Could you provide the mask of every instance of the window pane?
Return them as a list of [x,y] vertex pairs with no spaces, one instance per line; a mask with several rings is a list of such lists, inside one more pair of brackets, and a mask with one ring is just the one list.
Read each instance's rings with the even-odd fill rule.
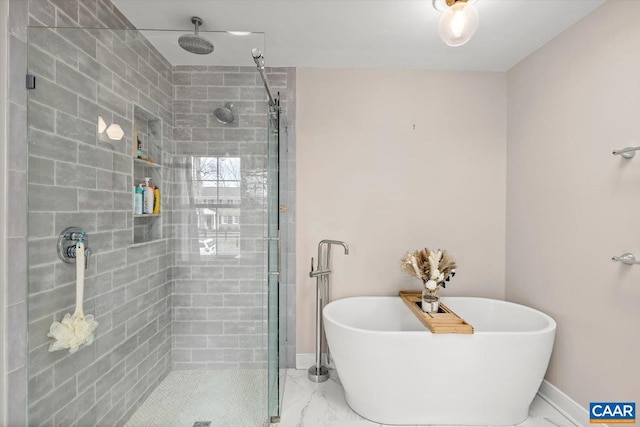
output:
[[222,187],[240,187],[240,181],[220,181],[220,184],[218,184]]
[[[193,157],[193,193],[197,208],[200,254],[204,256],[220,255],[225,256],[234,256],[239,254],[240,226],[239,222],[241,201],[240,186],[241,173],[240,166],[240,158],[234,157]],[[238,205],[230,209],[229,205]]]
[[229,180],[240,181],[240,158],[232,157],[219,158],[219,179],[224,180]]

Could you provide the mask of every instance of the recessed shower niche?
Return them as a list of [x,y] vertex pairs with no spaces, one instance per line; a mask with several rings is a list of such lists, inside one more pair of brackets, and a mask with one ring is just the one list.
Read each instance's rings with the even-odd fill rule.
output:
[[133,183],[136,188],[145,184],[147,179],[159,189],[159,200],[155,200],[156,208],[149,212],[135,213],[135,193],[132,207],[133,211],[133,245],[139,245],[162,239],[162,196],[164,192],[163,183],[162,142],[162,120],[136,105],[134,105],[134,119],[132,145],[133,169]]

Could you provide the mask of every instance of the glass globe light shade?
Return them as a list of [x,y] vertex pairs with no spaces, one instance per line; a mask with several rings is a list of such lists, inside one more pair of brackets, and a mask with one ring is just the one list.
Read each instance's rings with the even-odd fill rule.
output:
[[447,10],[442,16],[439,22],[439,34],[444,43],[450,46],[454,47],[462,45],[469,41],[476,31],[479,24],[479,16],[475,7],[467,2],[462,1],[458,1],[447,9]]

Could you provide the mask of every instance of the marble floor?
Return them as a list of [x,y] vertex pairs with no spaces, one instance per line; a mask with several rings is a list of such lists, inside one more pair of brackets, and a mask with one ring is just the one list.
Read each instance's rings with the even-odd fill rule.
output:
[[[386,426],[364,419],[350,409],[345,400],[343,388],[335,371],[331,371],[331,379],[323,384],[315,384],[308,381],[306,370],[300,370],[290,369],[287,373],[281,417],[280,427],[377,427]],[[577,427],[571,422],[537,395],[530,409],[530,415],[528,419],[516,427]]]

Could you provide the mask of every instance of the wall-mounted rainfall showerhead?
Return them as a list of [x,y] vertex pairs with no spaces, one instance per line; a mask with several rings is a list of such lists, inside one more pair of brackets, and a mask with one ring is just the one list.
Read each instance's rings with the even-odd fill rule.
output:
[[203,22],[201,18],[197,17],[192,17],[191,20],[195,27],[194,34],[185,34],[179,37],[178,42],[181,47],[190,53],[202,55],[209,54],[214,51],[214,46],[209,40],[199,35],[199,28]]
[[216,108],[214,111],[214,115],[219,122],[224,124],[228,124],[234,121],[234,115],[232,110],[233,108],[233,103],[226,103],[225,106]]

